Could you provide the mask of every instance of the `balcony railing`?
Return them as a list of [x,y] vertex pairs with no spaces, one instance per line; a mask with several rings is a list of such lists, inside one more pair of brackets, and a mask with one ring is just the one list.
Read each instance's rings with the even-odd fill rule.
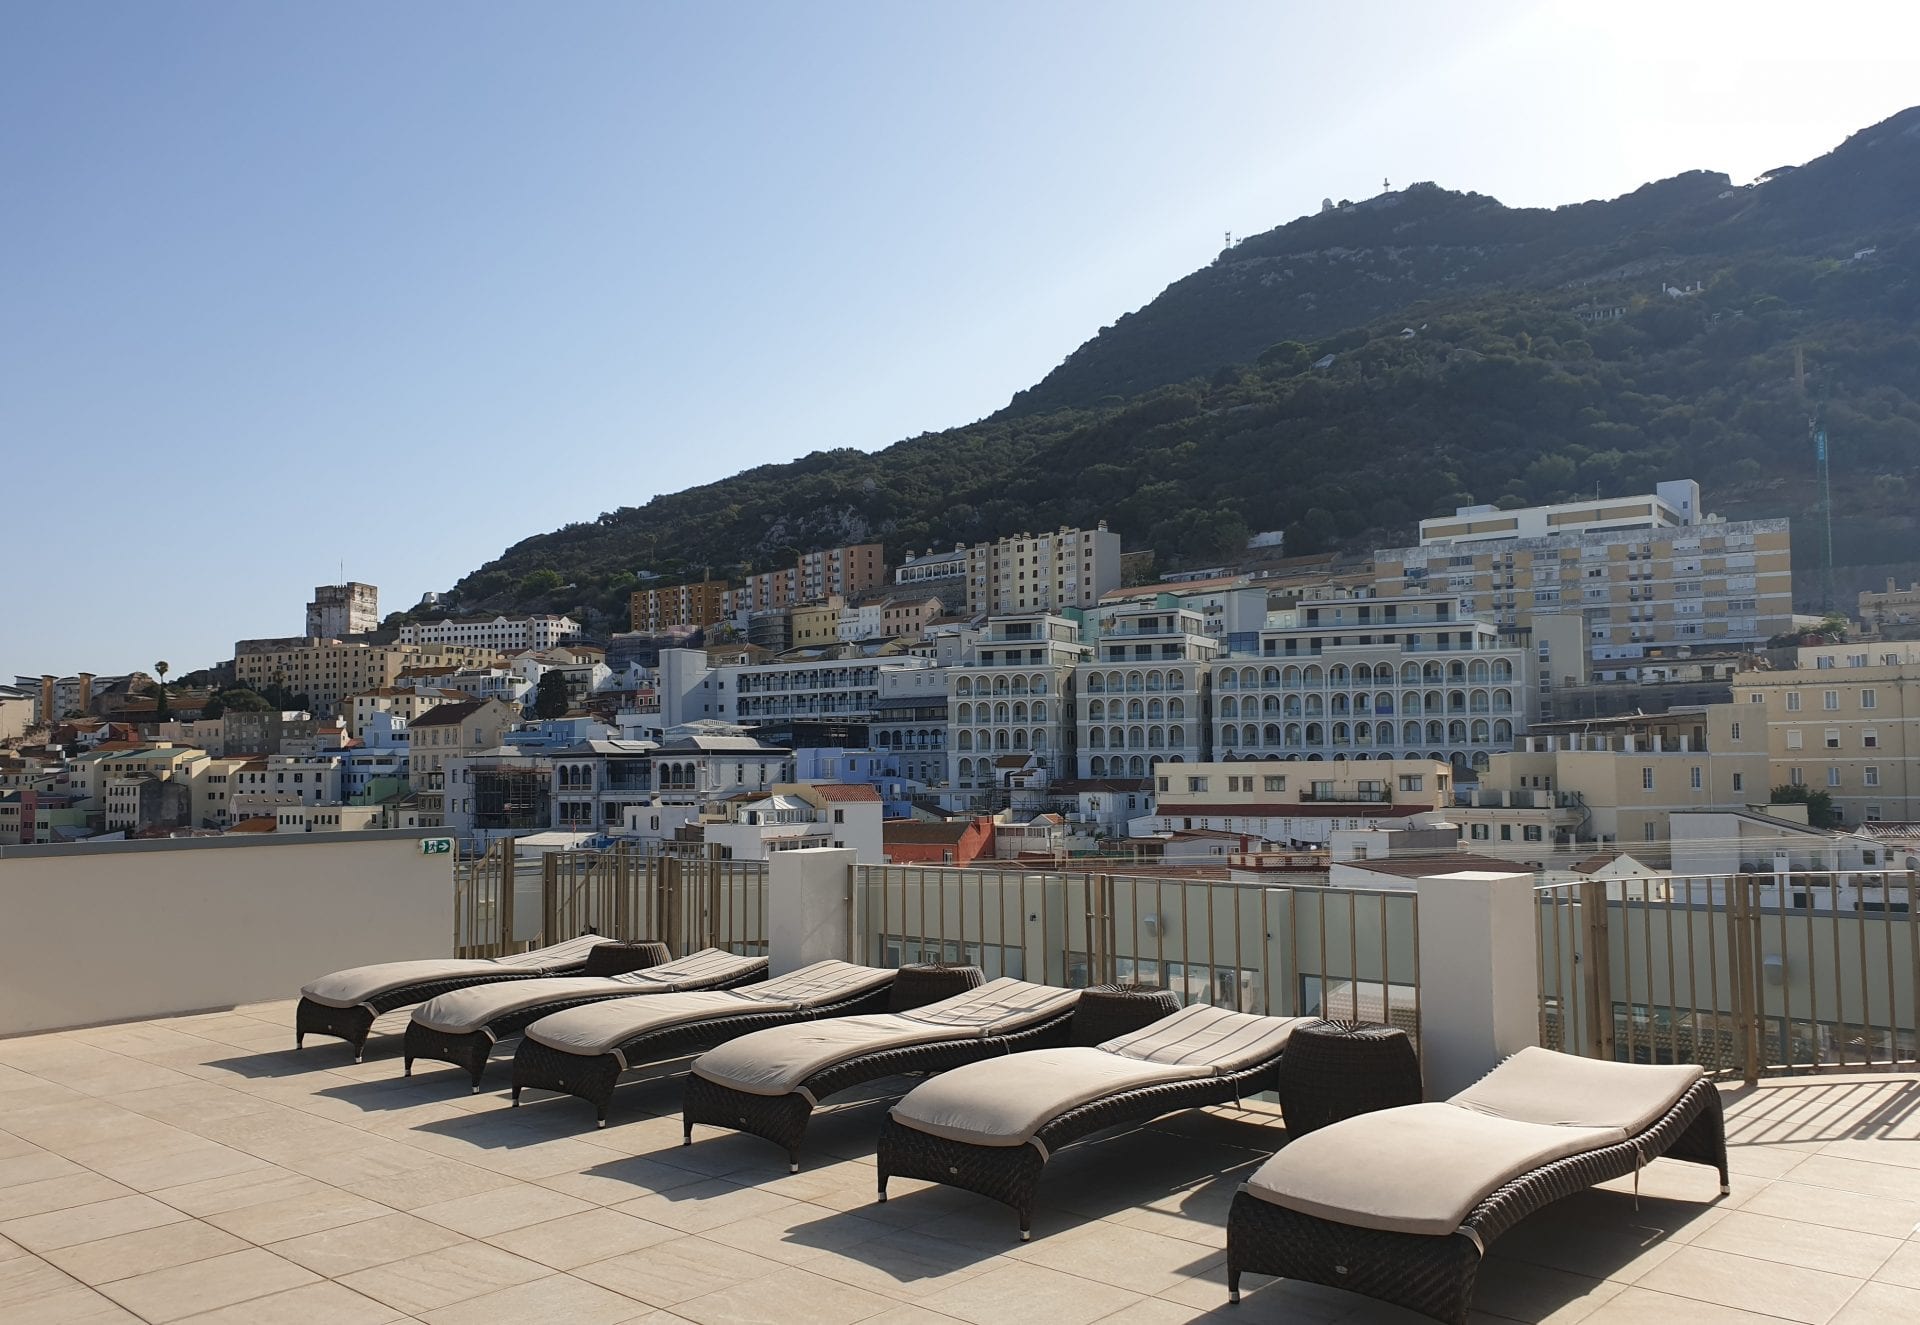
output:
[[1587,1056],[1631,1061],[1696,1062],[1719,1075],[1744,1079],[1845,1068],[1907,1068],[1920,1063],[1915,1013],[1920,997],[1920,886],[1910,871],[1876,871],[1657,877],[1551,886],[1537,890],[1542,1043]]
[[1299,793],[1300,803],[1336,804],[1357,803],[1388,804],[1392,799],[1391,792],[1385,789],[1338,791],[1316,791],[1310,788]]

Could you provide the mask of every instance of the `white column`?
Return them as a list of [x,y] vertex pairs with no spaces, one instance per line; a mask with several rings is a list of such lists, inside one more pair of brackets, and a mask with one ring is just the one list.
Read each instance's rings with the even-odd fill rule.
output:
[[1415,884],[1419,899],[1420,1047],[1427,1099],[1444,1099],[1465,1088],[1507,1056],[1538,1041],[1539,1002],[1533,876],[1469,871],[1422,877]]
[[847,960],[853,956],[852,917],[853,870],[857,852],[843,848],[816,848],[772,852],[769,861],[767,915],[771,975],[780,975],[818,961],[833,959]]

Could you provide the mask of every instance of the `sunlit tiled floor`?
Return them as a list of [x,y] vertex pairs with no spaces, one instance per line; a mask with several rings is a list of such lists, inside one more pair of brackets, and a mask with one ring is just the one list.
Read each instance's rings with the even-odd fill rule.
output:
[[[1033,1242],[1019,1244],[1011,1212],[965,1193],[897,1181],[889,1204],[874,1205],[871,1144],[882,1106],[872,1100],[817,1116],[808,1167],[793,1176],[770,1144],[708,1129],[681,1148],[674,1070],[622,1087],[612,1127],[596,1132],[585,1104],[548,1097],[507,1109],[502,1061],[479,1096],[449,1067],[401,1080],[394,1036],[376,1037],[362,1066],[332,1040],[292,1053],[290,1003],[0,1042],[0,1319],[12,1325],[145,1320],[343,1325],[413,1319],[442,1323],[776,1322],[802,1324],[945,1322],[1408,1321],[1415,1318],[1331,1290],[1254,1280],[1240,1307],[1224,1305],[1224,1213],[1236,1185],[1277,1143],[1276,1117],[1260,1108],[1188,1114],[1058,1155],[1049,1169]],[[1728,1093],[1737,1178],[1723,1200],[1711,1171],[1662,1161],[1644,1173],[1637,1210],[1626,1182],[1569,1199],[1502,1238],[1482,1278],[1478,1300],[1487,1321],[1920,1322],[1920,1077],[1806,1077]]]

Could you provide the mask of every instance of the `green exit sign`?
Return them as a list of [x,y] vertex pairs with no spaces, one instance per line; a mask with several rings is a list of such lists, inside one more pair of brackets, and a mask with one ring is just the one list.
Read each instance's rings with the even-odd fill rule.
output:
[[424,855],[441,855],[452,854],[454,849],[454,839],[447,837],[422,838],[419,843],[420,852]]

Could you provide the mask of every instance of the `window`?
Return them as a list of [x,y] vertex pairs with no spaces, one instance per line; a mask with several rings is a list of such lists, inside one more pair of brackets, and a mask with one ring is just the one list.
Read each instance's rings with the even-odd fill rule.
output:
[[1284,791],[1286,787],[1286,780],[1284,776],[1267,776],[1263,778],[1264,790],[1270,792],[1277,792]]
[[1524,825],[1523,830],[1523,839],[1528,842],[1540,842],[1543,838],[1542,828],[1538,825]]
[[1825,748],[1832,749],[1838,749],[1840,744],[1840,735],[1838,729],[1825,729],[1823,736]]
[[1482,841],[1489,839],[1489,826],[1482,823],[1470,824],[1470,839]]
[[1862,733],[1863,748],[1873,749],[1878,747],[1877,731],[1873,729],[1865,729]]
[[1190,776],[1186,779],[1188,792],[1204,792],[1208,790],[1208,778],[1204,776]]
[[1643,841],[1652,842],[1656,840],[1655,833],[1656,826],[1651,820],[1642,825],[1642,833]]
[[1805,785],[1803,769],[1797,765],[1789,768],[1789,784],[1796,787]]
[[1741,732],[1741,725],[1738,721],[1731,723],[1730,734],[1730,739],[1734,741],[1738,741],[1742,739]]
[[1512,825],[1503,823],[1500,827],[1500,840],[1505,841],[1512,841]]
[[1651,766],[1643,767],[1642,774],[1642,788],[1649,791],[1654,788],[1654,770]]
[[1841,786],[1840,770],[1836,767],[1829,766],[1826,771],[1826,782],[1828,787],[1835,788]]
[[1790,691],[1785,694],[1785,710],[1793,712],[1800,711],[1800,694],[1796,691]]
[[1163,776],[1157,778],[1157,790],[1163,794],[1168,791],[1170,779]]
[[1879,770],[1877,766],[1866,766],[1863,770],[1863,785],[1870,787],[1876,787],[1880,785],[1879,776]]
[[1399,780],[1399,790],[1410,792],[1417,792],[1423,789],[1423,775],[1402,775]]
[[1859,703],[1860,708],[1864,710],[1874,710],[1877,706],[1877,691],[1871,688],[1860,690]]
[[1731,789],[1736,792],[1744,791],[1744,775],[1739,772],[1732,773],[1732,784]]
[[1839,692],[1835,690],[1824,690],[1822,694],[1822,705],[1824,711],[1837,711],[1839,707]]
[[1749,703],[1759,704],[1764,702],[1764,696],[1760,693],[1756,691],[1749,694]]
[[833,812],[833,822],[837,824],[844,824],[845,820],[845,810],[837,808]]
[[1797,729],[1789,729],[1786,733],[1786,748],[1790,750],[1797,750],[1803,748],[1803,736],[1801,731]]
[[1698,766],[1693,766],[1690,770],[1690,787],[1694,790],[1700,790],[1703,784],[1702,769]]

